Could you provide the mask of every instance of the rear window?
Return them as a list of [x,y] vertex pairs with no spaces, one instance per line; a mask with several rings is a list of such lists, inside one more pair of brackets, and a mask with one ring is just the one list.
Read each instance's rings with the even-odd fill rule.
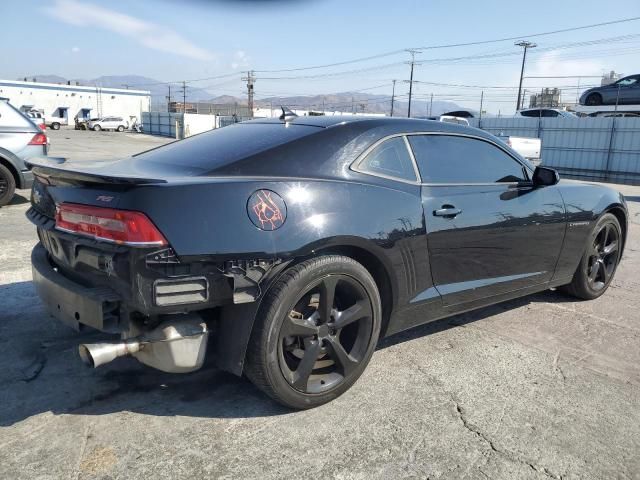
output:
[[4,100],[0,100],[0,127],[8,127],[37,128],[30,118],[25,114],[20,111],[8,102]]
[[247,123],[233,125],[196,135],[181,141],[172,143],[135,155],[138,159],[164,164],[192,167],[210,170],[225,166],[250,156],[323,130],[317,127],[290,124],[286,125],[279,123],[273,124]]

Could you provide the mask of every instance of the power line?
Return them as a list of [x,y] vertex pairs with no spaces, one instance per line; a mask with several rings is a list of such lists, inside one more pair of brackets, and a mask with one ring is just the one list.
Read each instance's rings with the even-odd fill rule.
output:
[[479,45],[509,41],[519,40],[523,38],[532,38],[561,33],[565,33],[575,31],[604,26],[629,22],[640,20],[640,17],[632,17],[622,19],[581,26],[536,33],[511,37],[507,37],[498,39],[461,43],[420,47],[415,48],[419,50],[426,50],[457,47]]
[[[611,21],[568,28],[517,36],[486,40],[461,43],[434,45],[413,48],[416,50],[428,50],[449,48],[480,45],[510,41],[519,40],[523,38],[532,38],[587,29],[616,24],[626,23],[640,20],[640,17],[631,17]],[[408,49],[399,49],[391,51],[359,58],[326,64],[281,69],[255,70],[256,73],[282,73],[327,68],[368,61],[404,53]]]

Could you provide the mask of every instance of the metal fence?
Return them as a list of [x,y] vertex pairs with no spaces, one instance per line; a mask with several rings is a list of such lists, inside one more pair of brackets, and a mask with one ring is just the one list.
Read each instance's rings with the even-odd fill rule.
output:
[[571,178],[640,185],[640,118],[620,118],[605,117],[601,118],[502,118],[470,119],[470,124],[496,135],[535,137],[542,138],[542,149],[541,156],[542,164],[555,168],[566,177]]
[[168,136],[171,137],[176,138],[176,121],[182,122],[183,115],[182,113],[154,112],[142,112],[142,120],[144,132],[154,135]]
[[232,116],[219,116],[218,123],[219,121],[219,128],[226,126],[232,125],[232,124],[248,120],[252,119],[251,118],[247,116],[246,117],[240,116],[236,116],[230,115]]

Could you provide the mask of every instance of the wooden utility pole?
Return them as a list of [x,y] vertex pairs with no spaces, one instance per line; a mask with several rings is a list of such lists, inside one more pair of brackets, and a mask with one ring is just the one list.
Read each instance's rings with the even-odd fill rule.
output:
[[392,92],[391,107],[390,116],[393,117],[394,109],[395,93],[395,89],[396,81],[395,79],[391,82],[393,82]]
[[182,105],[183,113],[186,113],[186,92],[187,88],[186,85],[186,81],[183,81],[182,94],[183,92],[183,103]]
[[417,52],[417,50],[410,49],[406,50],[411,54],[410,69],[410,78],[409,83],[410,83],[408,103],[408,113],[407,117],[410,118],[411,116],[412,91],[413,81],[413,77],[415,61],[415,55]]
[[246,81],[247,88],[249,117],[253,119],[254,97],[254,88],[255,78],[253,70],[247,72],[247,76],[242,78],[243,81]]

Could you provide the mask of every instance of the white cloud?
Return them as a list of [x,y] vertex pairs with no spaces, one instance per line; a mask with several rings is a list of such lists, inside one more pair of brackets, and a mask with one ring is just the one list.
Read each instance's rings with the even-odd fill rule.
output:
[[102,7],[74,0],[55,0],[54,4],[44,9],[49,15],[69,24],[78,26],[100,28],[129,38],[133,41],[149,48],[195,59],[208,61],[213,59],[214,55],[208,51],[194,44],[177,33],[165,27]]
[[242,50],[237,50],[233,55],[233,60],[231,64],[231,68],[235,70],[236,69],[241,68],[248,67],[249,63],[249,58],[246,53],[246,52]]
[[71,52],[74,53],[78,53],[80,50],[80,48],[76,46],[74,46],[71,48]]
[[586,75],[584,76],[598,75],[605,70],[605,64],[601,61],[594,59],[563,59],[559,52],[547,52],[538,57],[535,62],[527,66],[526,76],[567,76]]

